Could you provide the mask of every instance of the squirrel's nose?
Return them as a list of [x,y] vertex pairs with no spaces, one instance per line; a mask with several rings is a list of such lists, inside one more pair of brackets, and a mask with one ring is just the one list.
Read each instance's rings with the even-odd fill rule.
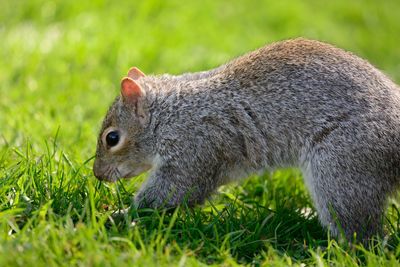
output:
[[100,180],[101,180],[105,177],[103,177],[104,172],[102,170],[100,160],[99,160],[96,158],[93,165],[93,173],[96,178]]

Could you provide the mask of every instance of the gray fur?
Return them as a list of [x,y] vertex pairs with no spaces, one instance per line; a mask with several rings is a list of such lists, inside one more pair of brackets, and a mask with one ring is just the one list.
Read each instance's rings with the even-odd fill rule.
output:
[[134,198],[140,207],[176,206],[187,198],[188,203],[192,205],[202,202],[221,185],[263,169],[287,166],[297,166],[303,171],[304,179],[314,201],[321,223],[330,229],[335,236],[339,235],[339,224],[349,239],[355,232],[364,239],[381,231],[381,220],[388,195],[398,187],[400,162],[400,88],[369,63],[352,54],[324,43],[302,39],[295,39],[270,45],[245,55],[211,71],[179,76],[146,76],[136,81],[147,94],[143,101],[148,116],[145,124],[141,124],[135,117],[133,107],[128,106],[118,97],[107,114],[100,134],[111,125],[126,132],[128,141],[118,153],[109,153],[99,137],[94,173],[101,179],[115,180],[143,166],[152,166],[149,178]]

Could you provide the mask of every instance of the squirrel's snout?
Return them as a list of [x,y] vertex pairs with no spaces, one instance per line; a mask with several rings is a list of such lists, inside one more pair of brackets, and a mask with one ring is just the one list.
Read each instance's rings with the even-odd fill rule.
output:
[[96,158],[93,165],[93,173],[96,178],[100,180],[104,180],[104,171],[102,170],[100,161]]
[[93,165],[93,173],[96,178],[101,181],[114,182],[116,181],[118,177],[115,176],[116,173],[118,173],[113,167],[96,158]]

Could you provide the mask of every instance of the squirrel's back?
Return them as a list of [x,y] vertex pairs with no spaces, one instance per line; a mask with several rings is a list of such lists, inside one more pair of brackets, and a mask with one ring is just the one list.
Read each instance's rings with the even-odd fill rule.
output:
[[[300,148],[305,142],[320,141],[336,128],[341,127],[349,129],[354,132],[369,132],[372,136],[380,133],[387,136],[387,131],[400,132],[400,90],[392,81],[366,61],[348,52],[325,43],[303,39],[296,39],[272,44],[244,55],[216,69],[198,74],[178,76],[145,77],[140,83],[151,88],[158,95],[155,112],[164,118],[165,130],[175,126],[198,130],[207,136],[218,135],[225,131],[235,132],[231,135],[246,136],[254,141],[245,142],[259,147],[268,146],[266,141],[280,143],[282,155],[298,154]],[[361,136],[365,134],[359,133],[355,136]],[[291,149],[296,151],[286,153]]]

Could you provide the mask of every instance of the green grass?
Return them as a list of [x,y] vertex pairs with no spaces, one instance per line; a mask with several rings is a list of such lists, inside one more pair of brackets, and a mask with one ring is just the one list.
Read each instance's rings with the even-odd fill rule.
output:
[[191,2],[151,0],[147,1],[77,1],[1,0],[0,8],[0,266],[52,266],[56,265],[105,266],[144,266],[251,265],[296,266],[313,265],[324,266],[397,265],[400,254],[400,222],[398,197],[391,200],[385,225],[388,235],[367,249],[359,245],[350,247],[332,240],[319,224],[309,196],[297,170],[281,170],[248,179],[238,185],[226,186],[206,205],[192,209],[183,206],[174,211],[133,210],[126,216],[114,217],[111,212],[131,206],[132,197],[145,176],[113,184],[100,183],[92,176],[91,167],[99,126],[108,106],[118,92],[119,81],[131,66],[137,66],[147,73],[177,73],[207,69],[221,64],[234,57],[273,41],[300,36],[326,41],[361,55],[400,83],[400,51],[398,47],[400,27],[399,1],[317,1],[210,1]]

